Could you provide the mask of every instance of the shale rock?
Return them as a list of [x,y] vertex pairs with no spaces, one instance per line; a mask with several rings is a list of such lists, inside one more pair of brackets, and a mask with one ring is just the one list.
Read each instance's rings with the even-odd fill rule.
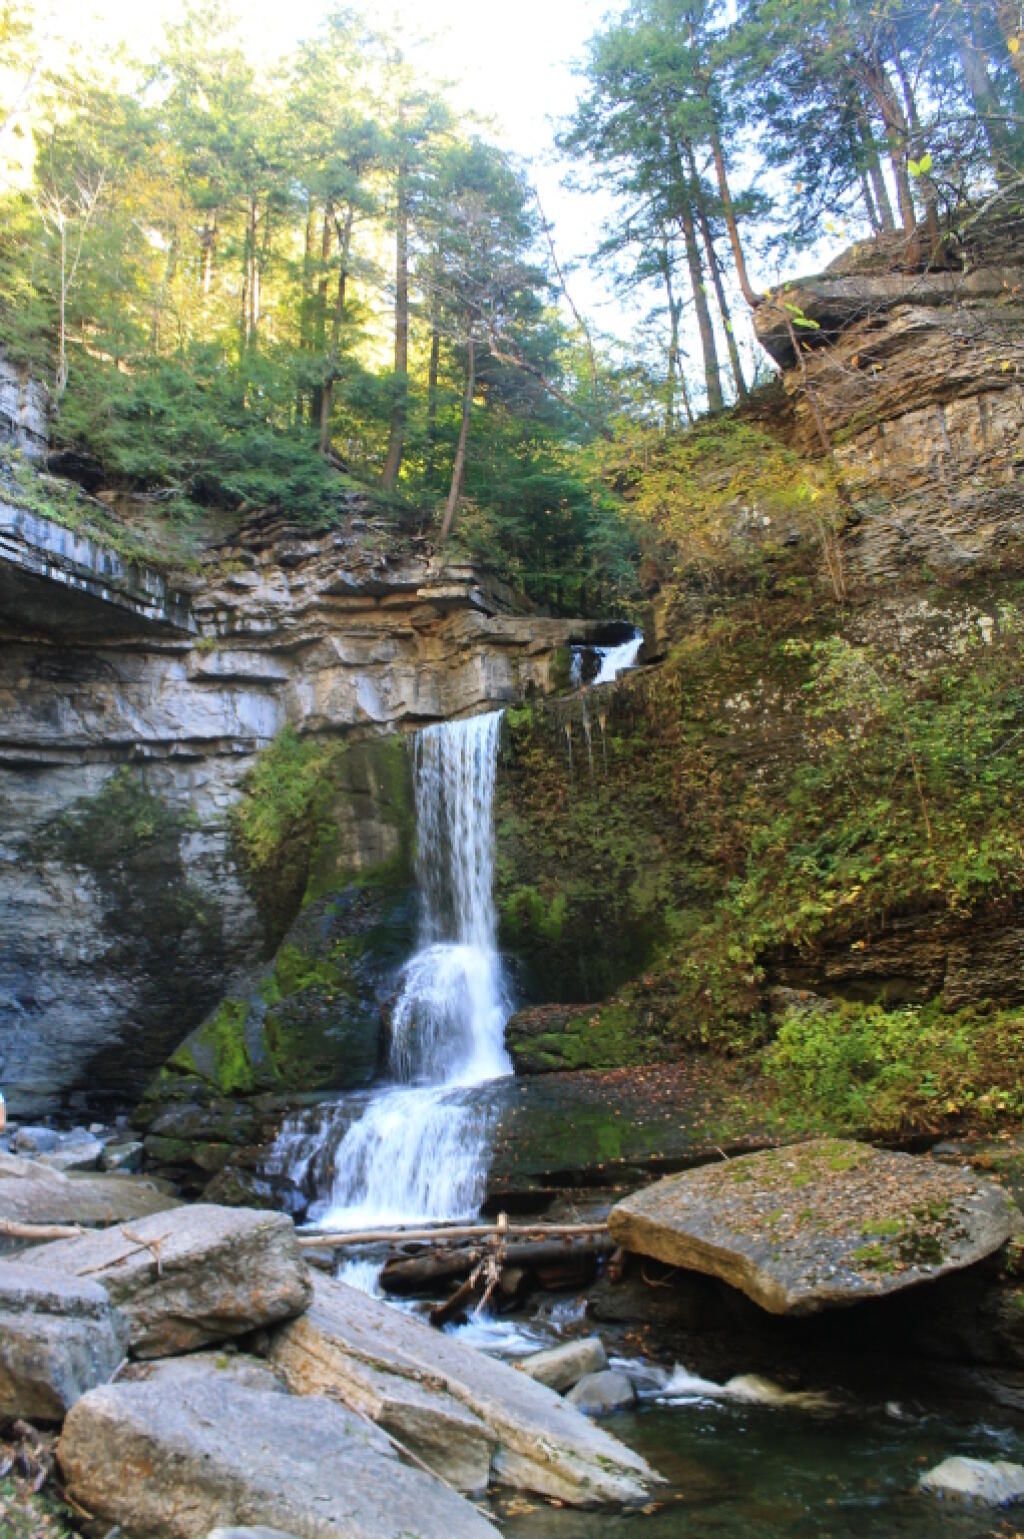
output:
[[65,1413],[85,1392],[108,1380],[122,1361],[129,1341],[127,1320],[111,1307],[106,1291],[96,1283],[30,1267],[19,1261],[0,1262],[0,1417],[20,1417],[32,1421],[61,1421]]
[[300,1539],[478,1539],[497,1532],[468,1502],[422,1472],[402,1465],[384,1432],[324,1397],[297,1398],[281,1391],[247,1387],[229,1371],[184,1362],[154,1365],[145,1380],[101,1387],[81,1399],[68,1416],[57,1452],[72,1499],[108,1522],[151,1539],[202,1539],[217,1526],[264,1525]]
[[[412,1387],[434,1399],[442,1416],[451,1417],[453,1401],[480,1422],[491,1448],[490,1473],[492,1480],[578,1505],[641,1500],[658,1478],[638,1455],[597,1428],[550,1390],[521,1373],[427,1327],[415,1319],[338,1282],[316,1278],[313,1304],[307,1315],[278,1331],[270,1356],[293,1389],[325,1390],[372,1416],[375,1396],[381,1399],[385,1418],[391,1405],[404,1404],[419,1411],[421,1401],[413,1399]],[[383,1384],[377,1374],[398,1382]]]
[[287,1318],[304,1309],[310,1297],[310,1282],[289,1218],[272,1212],[194,1205],[132,1223],[35,1248],[25,1254],[25,1263],[72,1275],[87,1275],[106,1285],[112,1302],[124,1311],[130,1323],[132,1352],[139,1358],[162,1357],[193,1350]]
[[923,1491],[943,1497],[952,1497],[980,1502],[992,1506],[1004,1506],[1024,1500],[1024,1466],[1006,1461],[987,1461],[954,1455],[921,1476],[918,1487]]
[[92,1227],[120,1223],[179,1207],[178,1201],[151,1182],[142,1179],[96,1175],[66,1175],[39,1162],[0,1153],[0,1219],[22,1224],[53,1224]]
[[519,1360],[516,1366],[529,1377],[558,1392],[569,1390],[585,1376],[601,1372],[609,1366],[601,1338],[595,1335],[582,1340],[568,1342],[553,1348],[533,1354]]
[[848,1141],[824,1139],[743,1157],[669,1177],[615,1205],[609,1216],[609,1232],[620,1246],[671,1264],[719,1277],[774,1314],[805,1314],[885,1295],[969,1266],[996,1252],[1009,1239],[1016,1209],[1004,1191],[971,1176],[910,1155],[889,1153]]

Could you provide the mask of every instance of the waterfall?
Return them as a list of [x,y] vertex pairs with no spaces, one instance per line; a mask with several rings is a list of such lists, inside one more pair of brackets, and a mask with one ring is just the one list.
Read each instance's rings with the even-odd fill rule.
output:
[[502,1039],[510,1008],[497,949],[497,923],[493,897],[494,851],[493,806],[501,711],[427,727],[414,740],[414,784],[417,827],[417,879],[421,902],[419,948],[403,967],[391,1020],[390,1083],[372,1096],[361,1117],[348,1128],[336,1149],[330,1204],[322,1222],[338,1228],[469,1216],[477,1210],[483,1197],[490,1128],[482,1097],[473,1098],[470,1088],[512,1072]]

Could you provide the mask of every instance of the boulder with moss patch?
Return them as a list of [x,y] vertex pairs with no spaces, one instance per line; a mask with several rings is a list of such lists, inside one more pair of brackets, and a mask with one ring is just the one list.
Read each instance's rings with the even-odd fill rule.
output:
[[1016,1209],[1004,1190],[928,1159],[878,1150],[852,1141],[822,1139],[722,1162],[664,1179],[617,1204],[609,1215],[609,1232],[620,1246],[674,1265],[718,1277],[775,1314],[808,1314],[885,1295],[967,1268],[998,1251],[1011,1235]]

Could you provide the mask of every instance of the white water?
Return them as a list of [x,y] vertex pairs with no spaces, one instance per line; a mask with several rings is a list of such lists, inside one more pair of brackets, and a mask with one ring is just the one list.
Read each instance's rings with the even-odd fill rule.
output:
[[490,1128],[488,1112],[469,1089],[512,1072],[502,1040],[510,1006],[497,951],[493,883],[494,851],[493,802],[501,712],[429,727],[417,734],[413,750],[417,833],[417,877],[421,900],[421,947],[403,967],[393,1015],[389,1067],[394,1082],[377,1092],[336,1148],[330,1206],[320,1222],[338,1229],[471,1216],[483,1199]]
[[570,662],[570,684],[573,689],[579,688],[584,681],[584,655],[591,654],[597,661],[597,670],[589,684],[593,686],[614,682],[619,674],[635,666],[644,640],[642,632],[638,628],[628,640],[617,645],[606,647],[573,647]]

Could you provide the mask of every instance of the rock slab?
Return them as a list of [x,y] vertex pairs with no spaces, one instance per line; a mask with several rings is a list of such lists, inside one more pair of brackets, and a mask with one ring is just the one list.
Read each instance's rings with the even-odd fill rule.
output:
[[67,1175],[38,1161],[0,1152],[0,1219],[20,1224],[78,1224],[89,1227],[114,1224],[178,1207],[178,1200],[162,1191],[151,1182],[141,1179],[100,1175]]
[[608,1359],[601,1338],[595,1335],[581,1340],[567,1342],[518,1360],[516,1366],[529,1377],[560,1393],[573,1388],[584,1376],[601,1372],[608,1367]]
[[979,1262],[1005,1245],[1017,1210],[1003,1189],[925,1158],[882,1151],[850,1141],[822,1139],[734,1159],[668,1177],[618,1203],[609,1214],[608,1228],[617,1245],[673,1265],[719,1277],[774,1314],[807,1314],[888,1294]]
[[632,1405],[637,1397],[634,1387],[628,1376],[619,1370],[607,1369],[588,1374],[579,1380],[568,1396],[569,1402],[589,1417],[602,1416]]
[[110,1298],[129,1320],[131,1352],[141,1358],[163,1357],[194,1350],[291,1317],[305,1308],[310,1298],[310,1280],[289,1217],[268,1211],[232,1209],[200,1203],[131,1223],[33,1248],[22,1257],[28,1264],[75,1276],[87,1275],[105,1286]]
[[490,1479],[577,1505],[643,1501],[659,1478],[641,1457],[597,1427],[547,1387],[399,1311],[338,1282],[318,1277],[314,1283],[314,1304],[307,1315],[278,1331],[269,1357],[294,1390],[326,1390],[372,1416],[372,1395],[384,1394],[375,1375],[386,1374],[391,1402],[415,1392],[435,1402],[442,1416],[451,1418],[453,1402],[482,1425],[490,1450]]
[[919,1486],[921,1490],[935,1495],[979,1502],[993,1506],[1004,1506],[1024,1500],[1024,1466],[1006,1461],[988,1461],[954,1455],[920,1476]]
[[107,1522],[150,1539],[205,1539],[212,1528],[254,1525],[304,1539],[491,1539],[497,1531],[472,1505],[424,1473],[403,1465],[383,1432],[332,1401],[251,1387],[209,1365],[160,1364],[143,1381],[113,1384],[89,1392],[69,1413],[57,1451],[71,1498]]
[[111,1307],[106,1291],[97,1283],[32,1268],[18,1261],[0,1262],[0,1418],[19,1417],[32,1421],[57,1422],[85,1392],[109,1380],[124,1358],[129,1336],[127,1320]]

